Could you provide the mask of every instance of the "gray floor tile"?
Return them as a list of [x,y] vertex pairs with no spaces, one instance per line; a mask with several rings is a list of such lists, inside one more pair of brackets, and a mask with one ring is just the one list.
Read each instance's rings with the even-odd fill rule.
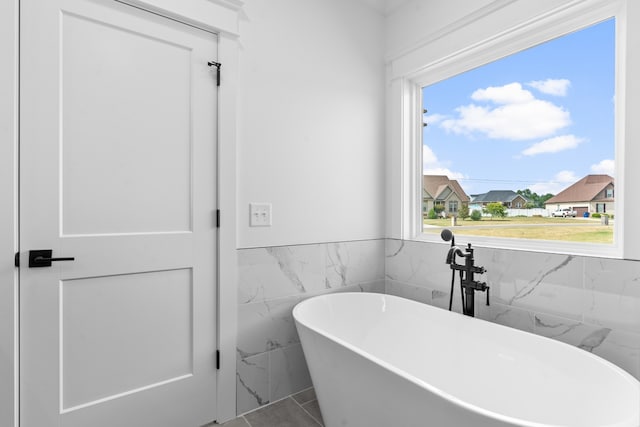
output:
[[300,392],[292,396],[292,397],[295,401],[301,405],[302,405],[313,400],[317,399],[315,392],[313,388],[308,389]]
[[222,427],[250,427],[246,420],[242,417],[240,417],[222,424]]
[[303,409],[309,413],[312,417],[322,425],[324,425],[319,405],[317,400],[313,400],[311,401],[306,403],[302,405]]
[[291,398],[287,398],[280,401],[245,415],[245,417],[252,427],[317,427],[320,425]]

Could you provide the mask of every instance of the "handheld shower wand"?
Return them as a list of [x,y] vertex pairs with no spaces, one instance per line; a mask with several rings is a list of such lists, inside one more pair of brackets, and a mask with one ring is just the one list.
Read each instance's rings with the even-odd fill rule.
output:
[[[455,255],[464,256],[464,253],[460,249],[455,246],[455,239],[454,235],[452,231],[448,229],[443,229],[441,233],[441,238],[445,241],[451,241],[451,247],[448,252],[446,260],[446,264],[451,265],[455,264]],[[455,277],[455,272],[456,270],[452,268],[452,274],[450,292],[449,311],[453,310],[452,309],[453,295],[454,291]],[[461,291],[462,307],[466,306],[465,305],[464,300],[464,292]],[[461,272],[460,272],[462,277],[462,270]]]
[[455,238],[451,230],[447,229],[443,229],[441,233],[441,238],[445,241],[451,241],[451,247],[454,247],[455,245]]

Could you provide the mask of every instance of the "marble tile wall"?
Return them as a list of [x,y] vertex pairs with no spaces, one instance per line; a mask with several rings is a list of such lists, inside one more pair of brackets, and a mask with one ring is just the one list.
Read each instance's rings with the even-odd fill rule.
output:
[[[444,261],[449,247],[445,244],[383,239],[376,240],[245,249],[239,249],[237,377],[237,413],[242,414],[310,387],[311,382],[292,316],[293,307],[305,298],[330,292],[355,291],[386,292],[448,309],[451,273]],[[607,359],[640,379],[640,262],[531,252],[476,248],[476,264],[484,266],[488,272],[479,279],[487,281],[491,289],[491,305],[486,307],[483,293],[476,298],[476,317],[566,342]],[[458,280],[453,296],[454,310],[461,312]]]
[[238,305],[237,382],[237,413],[242,414],[312,386],[292,315],[293,307],[299,302],[312,296],[333,292],[356,291],[385,292],[384,267],[385,240],[375,240],[245,249],[238,250]]
[[[476,317],[566,342],[605,358],[640,378],[640,262],[565,255],[505,250],[476,248],[476,265],[484,266],[488,271],[478,279],[488,282],[491,294],[491,306],[485,306],[485,295],[476,293]],[[443,244],[388,239],[386,247],[386,292],[448,309],[452,273],[444,263],[449,245]],[[454,293],[454,310],[461,312],[459,283],[457,277]]]

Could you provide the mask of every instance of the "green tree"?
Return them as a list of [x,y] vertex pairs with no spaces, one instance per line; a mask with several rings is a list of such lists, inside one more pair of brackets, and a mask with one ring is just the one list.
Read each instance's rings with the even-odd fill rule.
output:
[[481,220],[482,216],[482,215],[481,211],[475,209],[472,211],[470,216],[473,221],[477,221]]
[[470,215],[469,208],[467,204],[462,204],[458,212],[458,216],[462,219],[467,219]]
[[547,200],[555,195],[548,193],[544,195],[539,195],[527,188],[523,190],[517,190],[517,193],[530,200],[534,207],[539,208],[544,208],[544,205]]
[[493,217],[503,218],[507,216],[507,212],[505,207],[502,203],[498,202],[493,202],[488,204],[487,203],[486,210],[491,216],[493,220]]
[[428,219],[434,219],[438,218],[438,215],[434,209],[433,208],[429,210],[428,215],[427,214]]

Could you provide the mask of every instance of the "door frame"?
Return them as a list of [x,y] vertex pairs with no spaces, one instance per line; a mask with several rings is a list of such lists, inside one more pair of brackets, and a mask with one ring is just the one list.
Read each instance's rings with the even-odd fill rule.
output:
[[[216,34],[218,38],[218,62],[222,63],[222,82],[218,92],[218,169],[217,190],[221,221],[218,240],[218,320],[218,348],[221,354],[217,385],[217,422],[224,422],[236,417],[236,355],[237,315],[236,193],[236,102],[238,82],[239,16],[243,4],[241,0],[112,0],[122,2]],[[20,0],[7,0],[0,3],[0,54],[5,60],[0,67],[0,142],[0,204],[0,327],[0,425],[19,427],[19,279],[17,269],[13,265],[13,256],[19,249],[18,175],[19,137],[19,14]]]

